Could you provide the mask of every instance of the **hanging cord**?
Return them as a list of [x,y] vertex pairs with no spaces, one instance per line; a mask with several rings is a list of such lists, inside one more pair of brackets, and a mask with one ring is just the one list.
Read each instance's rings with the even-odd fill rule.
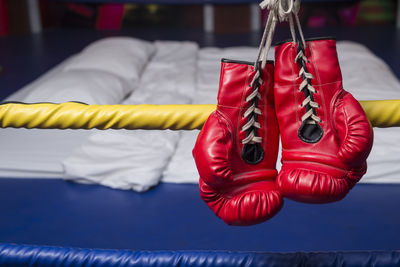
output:
[[271,46],[274,33],[278,19],[279,0],[265,0],[260,3],[261,10],[268,9],[269,13],[267,20],[264,30],[261,42],[260,43],[258,53],[255,62],[254,68],[257,68],[257,65],[261,58],[262,62],[261,67],[264,68],[266,64],[267,59],[267,55],[269,51]]
[[305,42],[304,37],[298,16],[298,13],[300,9],[301,0],[265,0],[260,3],[261,9],[265,9],[269,10],[269,13],[258,52],[254,67],[256,68],[258,63],[261,58],[262,62],[262,68],[264,68],[266,64],[267,59],[267,55],[271,47],[272,42],[277,23],[285,21],[289,21],[290,31],[292,36],[293,42],[296,42],[296,36],[294,24],[293,17],[294,16],[298,29],[299,34],[305,48]]
[[316,109],[319,108],[319,104],[314,101],[314,95],[312,95],[317,93],[311,82],[313,78],[312,74],[308,72],[306,65],[309,62],[305,54],[306,43],[304,37],[300,22],[298,15],[300,8],[301,0],[292,1],[294,0],[283,0],[280,4],[280,10],[288,10],[284,13],[289,17],[289,23],[294,44],[296,42],[295,27],[294,28],[293,16],[297,25],[297,26],[301,41],[302,42],[298,44],[297,55],[294,61],[301,66],[298,76],[303,78],[303,80],[299,87],[299,92],[304,91],[305,98],[300,107],[306,107],[306,112],[301,119],[304,124],[316,124],[321,122],[321,120],[316,114]]
[[[319,109],[319,104],[315,102],[313,95],[317,93],[311,82],[313,75],[309,73],[305,63],[309,62],[305,54],[306,43],[298,15],[300,10],[301,0],[264,0],[260,5],[262,9],[266,9],[270,10],[263,36],[258,53],[256,63],[262,58],[262,67],[265,67],[267,55],[271,46],[274,32],[278,21],[288,21],[292,38],[294,44],[297,43],[295,24],[297,25],[297,30],[301,41],[298,45],[297,55],[294,61],[301,66],[298,76],[302,77],[303,81],[299,87],[299,91],[303,91],[305,98],[301,105],[301,106],[306,108],[306,112],[302,117],[303,126],[312,124],[316,125],[322,121],[317,115],[316,109]],[[307,135],[311,128],[309,127],[302,127],[301,130],[307,129],[305,135]],[[254,70],[257,70],[256,65]]]
[[[242,157],[244,161],[250,164],[256,164],[262,161],[264,156],[264,151],[261,145],[262,141],[262,137],[258,136],[258,130],[261,129],[261,125],[258,121],[258,116],[262,115],[262,111],[259,108],[259,102],[262,98],[259,89],[264,83],[262,76],[262,70],[265,68],[267,60],[267,54],[270,48],[275,28],[278,20],[277,15],[277,11],[279,0],[266,0],[261,3],[261,9],[268,8],[270,11],[263,34],[255,63],[253,69],[253,78],[249,84],[250,90],[245,100],[249,107],[246,110],[242,116],[248,121],[242,126],[241,131],[246,133],[246,137],[241,141],[243,145],[242,152]],[[261,66],[260,63],[260,59],[262,59]]]
[[[262,114],[262,110],[258,108],[258,104],[261,97],[259,90],[260,86],[264,84],[262,77],[262,71],[266,65],[268,53],[271,47],[276,26],[279,21],[284,21],[289,20],[290,29],[293,40],[293,42],[296,42],[296,36],[294,23],[292,15],[293,17],[294,15],[301,39],[305,45],[304,39],[299,20],[297,14],[300,8],[300,0],[265,0],[260,3],[261,9],[268,9],[269,13],[266,24],[260,44],[256,60],[254,66],[254,77],[249,85],[252,89],[250,94],[245,99],[246,103],[250,103],[248,108],[242,116],[247,119],[247,123],[240,129],[246,133],[246,137],[242,141],[243,146],[242,157],[247,163],[256,164],[262,160],[264,152],[260,144],[263,138],[257,135],[258,129],[261,129],[261,125],[258,121],[258,116]],[[312,96],[303,103],[309,106],[314,104]],[[314,119],[311,115],[315,116],[315,112],[309,116]],[[305,120],[309,121],[307,116]],[[310,77],[308,73],[306,77]]]
[[[280,5],[279,6],[280,0],[264,0],[260,5],[261,8],[270,10],[259,48],[253,71],[254,75],[252,80],[249,85],[251,89],[249,95],[245,98],[246,103],[249,103],[249,108],[244,113],[243,117],[247,119],[247,123],[242,126],[241,130],[246,133],[246,137],[241,141],[243,145],[242,153],[242,157],[248,164],[257,164],[263,159],[264,151],[261,145],[262,141],[262,137],[258,136],[258,130],[261,129],[261,125],[258,121],[258,116],[262,115],[262,111],[258,106],[261,99],[261,95],[259,92],[260,87],[264,84],[262,77],[262,70],[266,68],[267,56],[271,46],[276,26],[278,21],[278,17],[281,13],[285,16],[282,12],[279,11]],[[286,13],[290,14],[290,10],[285,12],[288,12]]]
[[[306,47],[306,44],[302,29],[298,15],[300,8],[301,4],[301,0],[283,0],[281,1],[280,2],[280,17],[281,21],[285,21],[288,20],[293,41],[295,43],[297,42],[296,33],[294,24],[296,21],[296,23],[300,37],[302,43],[304,48]],[[295,21],[294,23],[293,18],[294,16]]]

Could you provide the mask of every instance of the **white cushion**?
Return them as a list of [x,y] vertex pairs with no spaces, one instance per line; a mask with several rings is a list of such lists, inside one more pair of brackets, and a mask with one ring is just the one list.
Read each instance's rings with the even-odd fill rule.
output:
[[128,82],[115,75],[103,71],[89,70],[83,70],[81,71],[70,71],[57,73],[49,79],[45,80],[40,84],[25,97],[24,102],[30,103],[41,102],[48,102],[59,103],[73,101],[83,102],[89,104],[119,104],[125,96],[130,92],[130,86]]
[[68,62],[64,67],[64,71],[75,70],[99,70],[111,73],[119,76],[135,84],[137,83],[144,68],[152,55],[155,51],[154,45],[149,42],[127,37],[119,37],[115,38],[108,38],[97,41],[86,47],[83,51]]

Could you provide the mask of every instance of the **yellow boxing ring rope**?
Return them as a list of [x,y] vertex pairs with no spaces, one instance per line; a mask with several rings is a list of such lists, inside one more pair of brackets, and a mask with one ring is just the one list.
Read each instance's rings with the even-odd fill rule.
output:
[[[6,103],[0,104],[0,128],[10,127],[17,128],[64,129],[98,129],[102,130],[111,129],[126,129],[133,130],[137,129],[156,130],[186,130],[201,129],[211,112],[215,110],[216,105],[151,105],[147,104],[139,105],[90,105],[74,102],[61,103],[63,104],[45,103],[28,104],[24,103]],[[371,123],[375,127],[400,127],[400,100],[380,100],[376,101],[359,101],[365,111]]]

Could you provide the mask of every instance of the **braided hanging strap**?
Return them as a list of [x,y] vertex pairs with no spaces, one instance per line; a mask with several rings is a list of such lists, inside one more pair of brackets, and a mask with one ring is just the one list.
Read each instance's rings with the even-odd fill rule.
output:
[[[133,130],[137,129],[156,130],[188,130],[201,129],[210,114],[216,109],[216,105],[211,104],[207,105],[88,105],[71,102],[58,104],[45,103],[41,104],[8,103],[0,105],[0,127],[52,129],[98,129],[102,130],[111,129],[126,129]],[[381,128],[394,127],[400,127],[400,100],[380,100],[376,101],[359,101],[365,111],[372,126]]]

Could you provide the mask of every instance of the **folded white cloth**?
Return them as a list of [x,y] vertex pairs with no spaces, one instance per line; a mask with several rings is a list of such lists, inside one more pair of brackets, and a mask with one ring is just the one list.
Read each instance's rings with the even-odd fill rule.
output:
[[[133,50],[140,54],[140,48],[145,49],[146,61],[141,62],[141,66],[121,63],[121,67],[131,71],[131,75],[140,76],[141,70],[147,64],[150,50],[155,49],[151,43],[132,40],[128,38],[111,38],[97,42],[92,45],[101,52],[104,48],[107,52],[107,56],[86,57],[78,58],[83,52],[76,56],[72,56],[34,81],[7,98],[6,101],[34,102],[52,102],[79,101],[91,104],[118,104],[128,93],[134,89],[133,85],[119,76],[100,69],[92,69],[66,70],[67,66],[71,66],[75,64],[90,64],[95,65],[107,57],[113,57],[116,51]],[[4,177],[38,177],[43,178],[48,177],[55,178],[64,176],[64,170],[61,163],[73,150],[81,145],[94,130],[41,130],[13,129],[0,129],[0,144],[2,148],[0,155],[0,175]],[[110,50],[106,49],[115,44],[118,46]],[[105,64],[104,68],[112,66]],[[120,44],[122,49],[117,49]]]
[[74,56],[70,56],[72,57],[68,58],[51,69],[45,73],[43,74],[35,80],[26,85],[6,98],[4,101],[13,101],[22,102],[25,100],[26,96],[30,94],[30,93],[38,88],[40,88],[42,84],[53,78],[57,73],[61,72],[64,67]]
[[[79,53],[70,57],[37,79],[7,98],[6,101],[44,102],[80,101],[95,104],[114,103],[120,103],[126,96],[129,93],[136,89],[143,70],[146,66],[156,49],[154,44],[149,42],[133,38],[123,37],[112,37],[99,40],[89,45]],[[96,93],[96,86],[98,89]]]
[[160,175],[164,168],[168,160],[168,156],[175,150],[175,145],[180,136],[177,132],[165,131],[147,131],[139,130],[134,132],[123,130],[111,130],[105,132],[93,134],[89,138],[72,156],[63,161],[66,173],[71,176],[71,179],[99,184],[113,188],[124,189],[131,189],[137,191],[144,191],[159,183]]
[[0,176],[5,177],[15,177],[30,178],[34,177],[43,178],[48,177],[55,178],[64,176],[64,170],[61,162],[67,155],[72,153],[75,148],[80,146],[86,139],[89,135],[98,130],[53,130],[31,129],[16,129],[9,128],[5,129],[0,129],[0,146],[2,147],[0,155]]
[[[73,180],[95,183],[119,189],[130,189],[138,191],[144,191],[159,183],[164,170],[174,152],[180,136],[180,131],[113,131],[99,132],[91,135],[87,141],[69,157],[63,163],[66,172]],[[191,92],[195,92],[195,80],[197,45],[186,42],[156,42],[156,54],[146,68],[140,81],[140,86],[123,104],[140,104],[144,103],[151,104],[189,104],[192,98]]]
[[128,81],[135,87],[138,83],[142,72],[155,50],[153,43],[129,37],[112,37],[99,40],[89,45],[80,53],[73,58],[63,67],[63,71],[79,70],[98,70],[114,74]]
[[192,131],[182,131],[180,140],[177,144],[175,152],[167,167],[164,169],[163,175],[162,182],[179,183],[198,183],[198,174],[192,154],[192,150],[194,146],[199,130],[194,130]]
[[[34,81],[7,98],[6,101],[34,102],[54,102],[79,101],[91,104],[113,104],[120,103],[135,87],[134,83],[127,80],[138,80],[143,69],[146,65],[155,49],[152,43],[130,38],[108,38],[93,43],[77,55],[72,56]],[[0,175],[4,177],[38,177],[42,178],[49,177],[53,178],[66,176],[61,162],[86,140],[91,133],[97,130],[43,130],[9,129],[0,129],[0,144],[2,148],[0,155]]]
[[107,72],[96,70],[73,70],[69,71],[65,71],[54,74],[51,79],[48,79],[42,82],[39,87],[32,91],[24,98],[23,102],[30,103],[41,102],[64,103],[62,102],[75,101],[82,102],[88,104],[98,104],[102,105],[107,104],[118,104],[125,98],[127,94],[133,90],[129,82],[113,74]]
[[[338,55],[343,78],[343,83],[344,89],[352,93],[357,100],[373,100],[396,99],[400,99],[400,83],[387,64],[380,58],[375,55],[364,46],[350,41],[341,41],[337,43]],[[388,131],[396,130],[396,128],[392,128]]]

